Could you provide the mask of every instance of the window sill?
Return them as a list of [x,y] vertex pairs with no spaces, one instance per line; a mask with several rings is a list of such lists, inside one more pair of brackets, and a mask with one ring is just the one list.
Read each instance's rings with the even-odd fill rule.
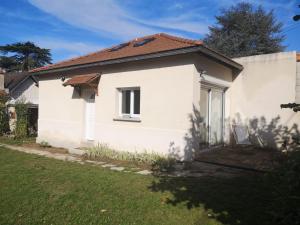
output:
[[113,118],[113,121],[117,121],[132,122],[141,122],[140,118],[127,118],[123,117],[125,118],[121,117],[116,117],[118,118]]

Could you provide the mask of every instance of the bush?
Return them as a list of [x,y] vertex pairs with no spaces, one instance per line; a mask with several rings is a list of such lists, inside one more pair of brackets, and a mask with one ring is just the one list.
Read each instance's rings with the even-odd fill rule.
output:
[[6,107],[4,106],[0,106],[0,135],[2,135],[8,133],[10,131],[9,124],[9,118]]
[[48,148],[53,147],[46,141],[41,141],[39,145],[44,148]]
[[86,156],[91,159],[108,159],[124,161],[128,161],[135,162],[139,164],[146,164],[152,167],[152,170],[159,171],[168,171],[172,170],[175,164],[176,160],[172,158],[163,156],[156,153],[150,153],[144,152],[140,153],[136,152],[132,153],[133,152],[118,151],[110,148],[108,145],[104,144],[98,144],[97,146],[89,148],[85,148]]
[[28,135],[28,108],[27,104],[23,103],[17,103],[15,106],[16,114],[17,118],[16,123],[15,133],[16,137],[21,138],[27,137]]
[[289,154],[286,161],[270,175],[271,182],[270,182],[273,187],[273,200],[270,211],[274,219],[273,224],[284,225],[300,225],[300,151],[298,150]]

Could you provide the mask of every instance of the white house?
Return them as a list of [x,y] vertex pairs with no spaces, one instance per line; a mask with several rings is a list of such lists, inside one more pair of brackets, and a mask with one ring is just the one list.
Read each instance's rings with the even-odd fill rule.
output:
[[15,126],[16,118],[15,108],[15,104],[19,102],[27,103],[29,112],[29,126],[33,133],[37,130],[38,102],[39,104],[38,91],[38,79],[25,72],[11,72],[4,75],[4,81],[5,89],[8,90],[9,95],[9,99],[7,103],[10,120],[10,128],[12,132]]
[[[296,75],[296,53],[285,53],[277,56],[267,56],[263,59],[242,58],[235,61],[204,46],[201,41],[189,40],[164,34],[157,34],[139,38],[87,55],[40,68],[30,71],[33,75],[39,77],[39,111],[38,142],[45,141],[54,146],[74,148],[101,143],[107,144],[112,148],[122,151],[153,151],[163,154],[171,154],[186,159],[191,159],[196,151],[231,142],[231,124],[237,122],[248,125],[250,119],[264,115],[269,119],[279,112],[291,117],[296,114],[291,110],[281,111],[280,104],[295,101]],[[272,73],[285,70],[289,74],[288,82],[284,83],[283,74],[276,75]],[[276,97],[284,91],[278,87],[293,88],[293,92]],[[261,100],[272,105],[269,109],[267,105],[259,110]],[[272,83],[276,76],[276,84]],[[276,108],[276,114],[271,112]],[[267,68],[274,65],[273,69]],[[241,73],[244,65],[245,70]]]

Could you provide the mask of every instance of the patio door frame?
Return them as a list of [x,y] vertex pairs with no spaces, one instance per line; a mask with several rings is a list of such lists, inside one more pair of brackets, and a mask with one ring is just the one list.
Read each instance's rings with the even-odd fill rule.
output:
[[[208,148],[220,146],[224,144],[225,126],[224,127],[225,121],[225,92],[227,88],[226,87],[214,84],[201,82],[201,89],[207,90],[208,94],[208,101],[207,105],[208,115],[207,121],[208,127],[207,126],[208,138]],[[214,90],[218,91],[222,93],[222,97],[221,101],[222,105],[221,114],[222,118],[221,123],[221,139],[220,144],[214,145],[212,143],[211,123],[212,115],[211,117],[212,109],[212,91]]]

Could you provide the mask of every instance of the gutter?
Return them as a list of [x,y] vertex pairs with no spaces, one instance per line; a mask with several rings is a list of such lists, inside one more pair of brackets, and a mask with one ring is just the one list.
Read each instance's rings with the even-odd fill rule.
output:
[[102,66],[121,63],[138,61],[142,60],[158,58],[182,54],[199,52],[204,54],[205,55],[226,65],[233,69],[236,69],[241,71],[244,67],[242,65],[218,53],[203,46],[198,46],[194,47],[191,47],[174,50],[156,53],[152,53],[144,55],[134,56],[117,59],[108,60],[104,61],[75,65],[59,68],[50,69],[41,71],[33,72],[29,72],[33,75],[38,75],[50,73],[55,72],[62,72],[71,70],[76,69],[80,69],[98,66]]

